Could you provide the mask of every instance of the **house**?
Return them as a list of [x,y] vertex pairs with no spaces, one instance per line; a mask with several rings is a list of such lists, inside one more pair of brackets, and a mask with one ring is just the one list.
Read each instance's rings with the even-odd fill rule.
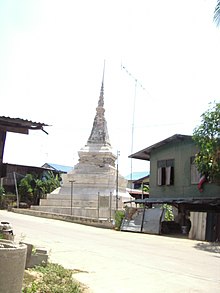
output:
[[31,174],[40,176],[46,171],[48,171],[48,169],[40,167],[31,166],[14,164],[8,163],[4,163],[4,167],[6,171],[6,173],[5,177],[2,178],[2,186],[3,186],[6,193],[14,193],[16,192],[15,188],[15,184],[16,184],[23,178],[28,174]]
[[[3,178],[7,177],[7,173],[10,173],[10,170],[13,174],[13,179],[9,178],[10,184],[9,182],[10,187],[15,188],[15,184],[17,186],[16,182],[16,177],[14,176],[15,172],[15,169],[10,169],[11,165],[10,165],[3,163],[4,150],[6,138],[8,132],[11,132],[28,135],[30,130],[41,130],[47,134],[49,134],[45,131],[44,127],[49,125],[44,123],[36,122],[19,118],[14,118],[2,116],[0,116],[0,170],[1,186],[4,185],[3,182]],[[19,197],[17,191],[17,206],[19,206]],[[13,183],[11,182],[14,181]]]
[[45,166],[40,167],[34,166],[21,165],[8,163],[4,163],[5,176],[1,179],[1,183],[6,193],[16,193],[16,189],[15,185],[17,184],[18,185],[20,180],[26,176],[27,174],[31,174],[35,176],[42,177],[46,172],[47,174],[49,170],[50,171],[55,175],[59,175],[62,173],[66,173],[59,168],[59,170],[50,168]]
[[69,172],[74,168],[70,166],[66,166],[52,163],[46,163],[44,164],[43,164],[42,168],[46,168],[56,172],[59,173],[63,173],[65,174]]
[[41,130],[47,133],[44,129],[44,127],[49,125],[43,123],[30,121],[31,120],[26,120],[18,118],[14,118],[2,116],[0,116],[0,178],[5,177],[6,175],[7,170],[7,165],[3,163],[4,150],[7,133],[7,132],[11,132],[23,134],[29,134],[29,130]]
[[[220,240],[220,186],[218,182],[204,182],[197,170],[194,160],[198,149],[191,136],[187,135],[176,134],[168,138],[128,156],[131,158],[150,161],[150,176],[149,185],[150,183],[149,199],[140,200],[135,200],[135,204],[140,203],[150,207],[154,205],[168,204],[177,208],[178,212],[179,224],[184,227],[189,223],[191,226],[189,237],[195,239],[207,240],[212,241]],[[201,231],[201,235],[197,235],[197,231]],[[189,222],[189,213],[191,216]],[[200,228],[204,225],[204,229]]]
[[148,190],[149,186],[149,172],[134,172],[124,177],[128,180],[127,189],[128,193],[134,198],[137,199],[141,199],[148,198],[149,196]]
[[126,176],[125,177],[125,178],[128,182],[128,187],[136,188],[137,189],[141,187],[143,181],[144,182],[149,183],[149,172],[145,171],[141,171],[143,172],[133,172],[130,174]]

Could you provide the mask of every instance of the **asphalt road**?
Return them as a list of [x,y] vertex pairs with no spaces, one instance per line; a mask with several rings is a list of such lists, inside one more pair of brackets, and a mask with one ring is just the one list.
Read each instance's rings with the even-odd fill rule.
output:
[[111,230],[92,227],[55,220],[41,218],[13,213],[5,211],[0,211],[0,217],[1,221],[7,221],[12,224],[15,235],[15,241],[18,242],[21,240],[48,249],[50,260],[61,264],[66,268],[77,269],[81,272],[74,275],[76,279],[90,287],[93,293],[106,293],[169,292],[209,292],[211,293],[220,292],[220,245],[197,241],[192,240],[145,234],[125,232],[119,232]]

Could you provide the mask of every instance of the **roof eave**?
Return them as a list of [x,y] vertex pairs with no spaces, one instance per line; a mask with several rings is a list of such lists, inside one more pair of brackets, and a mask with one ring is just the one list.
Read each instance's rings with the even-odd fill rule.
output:
[[186,138],[189,139],[193,138],[191,137],[193,136],[187,135],[176,134],[163,140],[146,148],[139,151],[135,153],[130,155],[129,158],[132,158],[144,160],[150,160],[150,155],[152,151],[152,150],[156,149],[173,141],[179,139],[177,140],[182,140]]

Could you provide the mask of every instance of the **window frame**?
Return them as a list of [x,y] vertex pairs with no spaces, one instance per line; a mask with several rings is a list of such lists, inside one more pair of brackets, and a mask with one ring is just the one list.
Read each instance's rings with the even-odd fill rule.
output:
[[191,185],[194,185],[199,183],[201,176],[201,174],[199,172],[195,163],[195,156],[191,156],[190,159],[190,181]]
[[157,163],[157,185],[160,186],[170,186],[174,185],[174,168],[175,160],[173,159],[168,159],[164,160],[158,160]]

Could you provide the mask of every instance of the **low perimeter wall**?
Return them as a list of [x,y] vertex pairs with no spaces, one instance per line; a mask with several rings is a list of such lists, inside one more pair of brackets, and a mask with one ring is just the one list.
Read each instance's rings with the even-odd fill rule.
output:
[[60,214],[44,212],[40,211],[36,211],[28,209],[13,208],[12,211],[13,212],[28,215],[39,217],[54,219],[81,224],[98,227],[103,228],[113,229],[114,227],[114,225],[112,221],[99,219],[89,218],[75,217],[75,216]]

